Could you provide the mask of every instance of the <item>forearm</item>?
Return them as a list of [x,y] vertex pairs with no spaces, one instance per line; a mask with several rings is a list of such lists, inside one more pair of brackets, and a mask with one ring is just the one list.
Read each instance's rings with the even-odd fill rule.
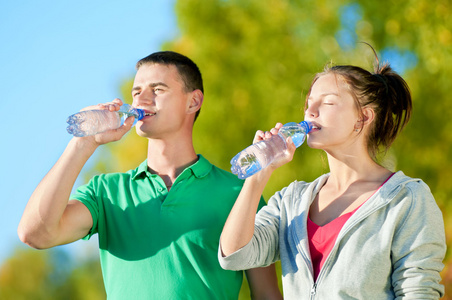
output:
[[230,213],[223,229],[220,241],[220,245],[223,255],[226,256],[230,255],[244,246],[250,241],[254,233],[254,226],[255,218],[260,198],[267,182],[270,177],[271,173],[263,170],[257,174],[247,179],[246,180],[240,193]]
[[274,264],[270,265],[270,266],[252,269],[249,269],[245,271],[250,290],[251,299],[260,300],[279,300],[283,299],[278,284],[278,280],[275,265]]
[[97,146],[91,139],[81,138],[73,138],[69,143],[64,152],[57,162],[39,184],[31,196],[25,209],[19,225],[18,232],[22,241],[34,247],[40,248],[52,243],[52,242],[58,234],[60,223],[68,203],[69,197],[75,182],[81,170],[89,158],[94,152]]

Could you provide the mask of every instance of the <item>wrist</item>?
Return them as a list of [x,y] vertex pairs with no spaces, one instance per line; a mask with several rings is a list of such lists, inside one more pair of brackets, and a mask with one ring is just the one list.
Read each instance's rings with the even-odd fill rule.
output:
[[84,153],[91,153],[91,154],[96,150],[99,145],[93,136],[89,136],[85,137],[73,137],[69,143],[69,145],[73,147],[78,151]]
[[265,187],[265,186],[269,180],[273,171],[266,168],[265,168],[253,175],[246,179],[245,181],[248,185],[252,185],[253,189],[262,190],[262,192]]

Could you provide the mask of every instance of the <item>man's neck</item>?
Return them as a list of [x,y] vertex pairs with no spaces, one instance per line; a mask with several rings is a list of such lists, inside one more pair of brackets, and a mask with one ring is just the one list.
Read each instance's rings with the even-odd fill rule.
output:
[[149,170],[151,173],[159,175],[164,181],[169,188],[183,170],[197,161],[198,157],[194,149],[191,139],[187,142],[179,141],[177,144],[173,143],[168,143],[162,140],[154,140],[150,139],[148,143],[148,150],[147,161]]

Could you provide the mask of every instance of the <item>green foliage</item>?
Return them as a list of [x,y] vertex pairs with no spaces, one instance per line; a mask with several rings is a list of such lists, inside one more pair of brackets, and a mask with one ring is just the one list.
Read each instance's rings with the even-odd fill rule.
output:
[[79,300],[88,299],[92,300],[99,299],[106,299],[106,295],[104,287],[100,264],[98,259],[91,259],[84,262],[76,268],[74,268],[68,277],[64,287],[68,291],[68,295],[70,295],[70,299],[81,299]]
[[12,257],[5,261],[0,268],[0,299],[29,300],[69,299],[76,300],[81,300],[88,299],[93,300],[106,298],[98,259],[78,262],[76,267],[67,253],[57,248],[44,251],[18,248]]
[[48,299],[48,292],[45,288],[48,275],[52,272],[52,268],[48,262],[48,253],[40,253],[35,251],[31,252],[27,251],[19,250],[16,255],[8,259],[3,265],[0,270],[0,299]]

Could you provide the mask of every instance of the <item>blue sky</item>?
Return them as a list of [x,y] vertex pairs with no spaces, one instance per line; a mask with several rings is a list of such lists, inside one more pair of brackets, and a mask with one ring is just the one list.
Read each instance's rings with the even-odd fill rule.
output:
[[[57,160],[71,137],[66,131],[66,118],[86,106],[108,101],[120,96],[120,86],[123,81],[132,78],[135,73],[134,66],[137,60],[153,52],[161,50],[162,43],[177,38],[178,32],[173,8],[175,0],[86,1],[16,0],[18,1],[0,1],[0,97],[2,112],[0,123],[3,136],[0,149],[0,189],[2,194],[0,216],[0,264],[11,255],[16,247],[23,247],[16,234],[16,229],[24,208],[35,187]],[[80,241],[65,247],[69,250],[85,246],[86,242]]]

